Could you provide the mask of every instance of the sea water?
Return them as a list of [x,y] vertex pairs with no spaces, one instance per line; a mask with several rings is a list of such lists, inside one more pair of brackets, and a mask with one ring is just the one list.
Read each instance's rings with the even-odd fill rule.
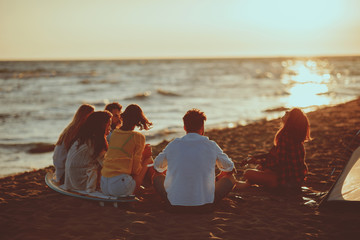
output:
[[141,60],[83,61],[46,61],[0,62],[0,176],[2,176],[52,165],[52,153],[31,154],[27,152],[37,143],[55,143],[59,135],[71,120],[78,107],[83,103],[93,104],[97,110],[103,110],[107,103],[119,102],[125,109],[127,105],[135,103],[140,105],[148,118],[153,122],[153,128],[145,133],[148,143],[155,144],[165,139],[170,140],[183,134],[182,117],[190,108],[198,108],[207,114],[206,128],[231,127],[264,118],[269,119],[281,116],[286,108],[301,107],[307,112],[317,107],[341,103],[358,97],[360,90],[360,57],[327,57],[325,58],[287,58],[243,59]]

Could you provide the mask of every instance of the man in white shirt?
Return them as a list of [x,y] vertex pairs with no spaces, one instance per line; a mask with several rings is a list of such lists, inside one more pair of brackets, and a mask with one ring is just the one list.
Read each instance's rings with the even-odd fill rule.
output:
[[[166,171],[166,176],[163,174],[156,174],[154,178],[154,187],[165,200],[172,206],[202,206],[213,205],[227,195],[233,188],[236,180],[233,175],[234,167],[234,163],[222,150],[215,142],[204,136],[204,122],[206,118],[205,114],[197,109],[192,109],[187,112],[183,118],[184,124],[184,129],[187,134],[170,142],[166,148],[154,159],[154,167],[157,172],[162,173]],[[215,179],[215,164],[222,172],[217,176],[218,180]]]

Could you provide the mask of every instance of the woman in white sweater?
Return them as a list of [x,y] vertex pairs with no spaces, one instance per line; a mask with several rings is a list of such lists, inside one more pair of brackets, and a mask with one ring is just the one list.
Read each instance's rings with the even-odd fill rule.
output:
[[60,135],[58,140],[55,146],[53,157],[53,163],[55,167],[55,181],[58,182],[63,183],[64,179],[65,167],[66,158],[69,150],[75,140],[75,138],[78,133],[80,128],[84,123],[90,114],[94,113],[94,107],[87,104],[82,104],[79,108],[74,116],[72,120],[69,124],[63,131]]
[[83,190],[89,192],[95,191],[97,186],[99,169],[104,155],[108,148],[108,144],[106,138],[110,131],[110,129],[112,114],[107,111],[98,111],[91,114],[80,130],[75,141],[69,150],[65,166],[65,183],[64,188],[68,190]]

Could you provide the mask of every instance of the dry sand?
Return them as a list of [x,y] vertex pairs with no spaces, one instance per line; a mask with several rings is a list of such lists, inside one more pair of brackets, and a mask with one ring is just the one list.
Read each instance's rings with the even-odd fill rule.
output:
[[[214,212],[203,214],[186,213],[178,214],[166,212],[159,198],[150,188],[146,190],[139,196],[140,202],[123,204],[116,208],[109,204],[101,208],[97,202],[83,200],[62,195],[48,188],[43,180],[47,171],[51,171],[52,167],[7,177],[0,179],[0,239],[359,239],[360,231],[360,212],[340,210],[341,211],[320,210],[316,208],[323,193],[329,190],[350,155],[349,151],[344,150],[360,127],[360,99],[337,106],[323,108],[308,114],[311,124],[313,141],[306,143],[307,159],[309,174],[305,184],[307,188],[300,194],[288,193],[280,194],[257,187],[252,187],[245,191],[234,191],[218,205]],[[261,121],[245,126],[228,129],[214,130],[207,133],[210,138],[216,141],[235,162],[238,170],[238,178],[241,178],[242,169],[239,164],[246,156],[265,152],[271,147],[273,138],[281,122],[277,119],[270,121]],[[154,147],[153,151],[155,156],[166,144],[166,142]],[[330,175],[335,166],[334,175]]]

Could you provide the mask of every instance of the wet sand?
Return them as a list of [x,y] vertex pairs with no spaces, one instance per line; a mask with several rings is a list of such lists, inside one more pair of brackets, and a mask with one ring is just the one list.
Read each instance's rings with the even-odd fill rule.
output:
[[[359,239],[360,231],[360,216],[358,211],[333,210],[318,210],[317,206],[325,192],[329,190],[351,153],[344,146],[354,147],[350,143],[360,127],[360,99],[336,106],[323,108],[308,114],[311,124],[313,141],[306,143],[307,159],[309,173],[302,193],[280,193],[266,190],[260,187],[252,187],[244,191],[235,190],[217,206],[214,212],[202,214],[190,213],[170,213],[164,210],[162,202],[150,187],[139,196],[140,202],[121,204],[116,209],[110,204],[100,207],[97,202],[78,199],[62,195],[48,188],[43,180],[47,171],[52,171],[52,167],[24,173],[0,179],[0,239]],[[260,121],[251,124],[230,129],[212,130],[206,134],[217,142],[234,161],[238,171],[237,176],[240,180],[243,169],[239,164],[246,156],[265,152],[271,147],[273,138],[280,124],[280,120]],[[154,157],[165,146],[166,142],[153,147]]]

